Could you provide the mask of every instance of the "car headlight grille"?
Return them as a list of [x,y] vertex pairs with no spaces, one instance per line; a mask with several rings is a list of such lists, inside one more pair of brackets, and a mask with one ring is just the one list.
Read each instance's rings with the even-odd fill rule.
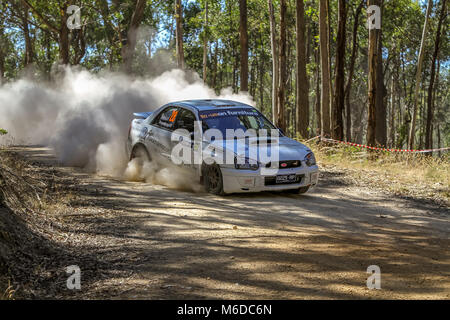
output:
[[272,168],[274,167],[280,169],[296,168],[301,166],[301,161],[299,160],[289,160],[285,161],[279,161],[278,163],[274,163],[270,162],[266,164],[266,168]]

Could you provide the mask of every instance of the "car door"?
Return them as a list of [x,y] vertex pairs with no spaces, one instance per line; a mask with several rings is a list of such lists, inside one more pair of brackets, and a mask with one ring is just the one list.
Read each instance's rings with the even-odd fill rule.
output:
[[171,157],[171,151],[172,147],[171,136],[175,126],[175,122],[179,111],[179,108],[175,106],[170,106],[163,109],[159,115],[155,117],[152,123],[152,127],[151,134],[148,139],[151,140],[152,146],[152,152],[155,158],[163,164],[166,164]]
[[[185,160],[183,166],[192,168],[194,163],[193,152],[194,145],[193,136],[196,118],[195,114],[191,110],[183,108],[180,108],[176,121],[174,126],[175,130],[182,129],[179,131],[175,131],[176,135],[172,142],[172,149],[179,144],[181,144],[184,150],[189,150],[189,156],[185,155],[179,158],[179,163],[183,161],[180,160],[181,159]],[[175,151],[172,156],[180,156]]]

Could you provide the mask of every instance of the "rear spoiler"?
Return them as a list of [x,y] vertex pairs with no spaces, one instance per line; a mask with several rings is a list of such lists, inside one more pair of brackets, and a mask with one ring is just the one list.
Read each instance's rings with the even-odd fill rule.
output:
[[153,112],[141,112],[139,113],[133,113],[134,117],[140,119],[145,119],[149,117]]

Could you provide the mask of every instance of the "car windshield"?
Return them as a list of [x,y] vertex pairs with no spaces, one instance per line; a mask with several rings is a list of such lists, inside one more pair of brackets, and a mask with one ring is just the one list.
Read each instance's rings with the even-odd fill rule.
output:
[[227,138],[226,131],[227,129],[231,129],[235,130],[242,129],[244,132],[250,129],[254,130],[258,133],[261,129],[267,130],[267,134],[270,135],[270,129],[277,129],[268,120],[257,111],[253,109],[234,109],[232,110],[220,110],[204,111],[199,113],[200,119],[202,120],[203,130],[214,129],[221,131],[224,138]]

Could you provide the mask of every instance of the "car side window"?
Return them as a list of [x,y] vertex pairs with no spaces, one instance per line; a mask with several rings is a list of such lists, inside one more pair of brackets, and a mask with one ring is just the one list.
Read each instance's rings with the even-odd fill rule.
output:
[[172,130],[174,129],[174,125],[177,118],[179,112],[179,108],[177,107],[169,107],[165,109],[155,118],[155,119],[152,124],[159,127],[164,128],[162,129]]
[[196,119],[194,113],[189,110],[185,109],[180,109],[180,111],[175,124],[175,129],[185,129],[189,131],[190,132],[194,132],[194,124]]

